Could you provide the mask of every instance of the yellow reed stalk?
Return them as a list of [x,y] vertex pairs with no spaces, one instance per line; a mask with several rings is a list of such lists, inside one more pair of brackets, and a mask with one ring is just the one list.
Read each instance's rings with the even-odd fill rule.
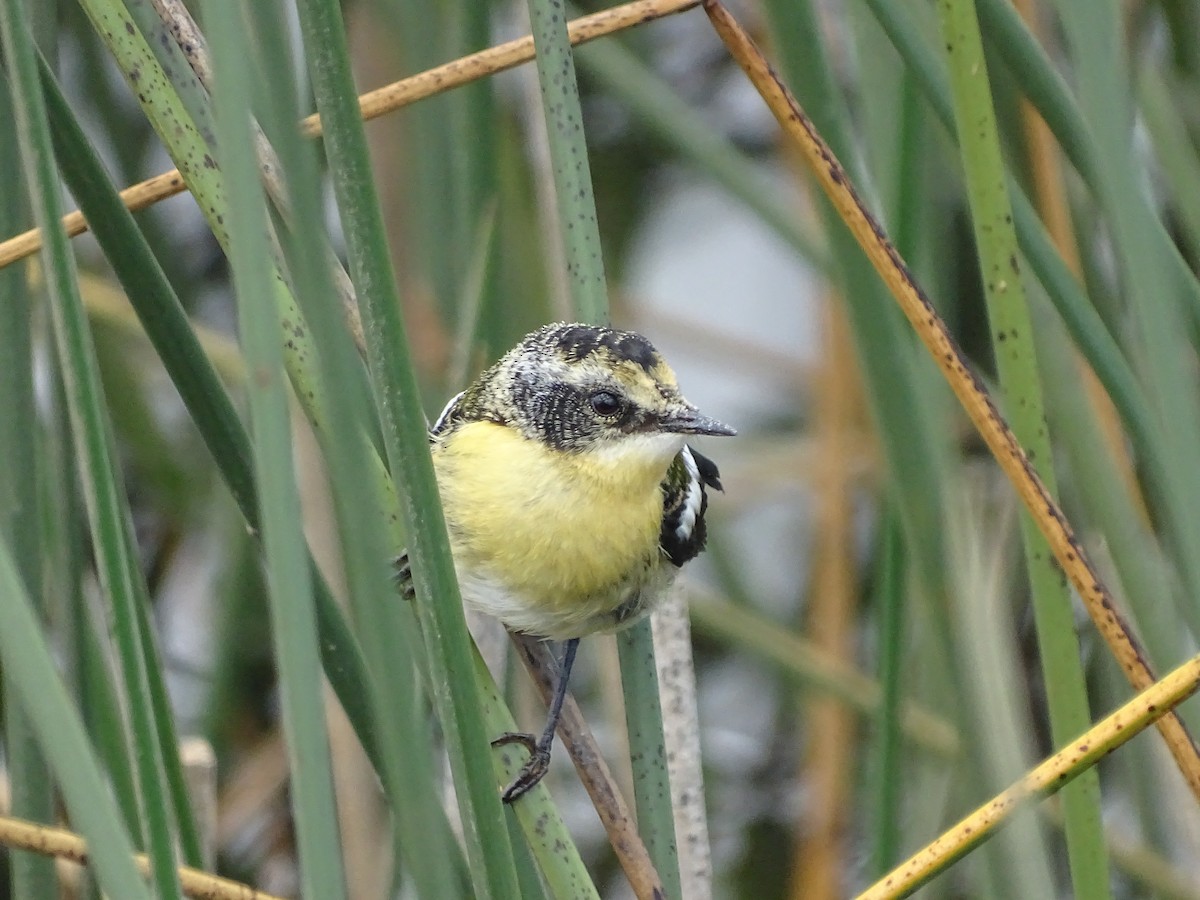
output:
[[1111,714],[1078,738],[1034,768],[1011,786],[966,817],[859,895],[858,900],[890,900],[908,895],[990,836],[1024,804],[1053,793],[1108,754],[1166,715],[1200,688],[1200,655],[1191,659]]
[[[37,824],[11,817],[0,816],[0,844],[13,849],[29,851],[82,865],[88,865],[88,853],[85,840],[69,831]],[[244,884],[210,874],[196,869],[181,867],[178,872],[183,891],[186,896],[203,900],[281,900],[283,899],[254,889]],[[144,854],[138,854],[134,859],[142,874],[149,874],[149,862]]]

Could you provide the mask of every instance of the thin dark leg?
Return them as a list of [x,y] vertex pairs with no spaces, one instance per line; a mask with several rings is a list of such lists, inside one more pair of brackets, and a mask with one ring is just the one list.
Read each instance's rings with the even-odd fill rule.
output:
[[570,676],[580,639],[575,637],[565,642],[564,651],[548,713],[546,725],[540,737],[535,741],[533,735],[525,733],[507,733],[492,741],[493,747],[511,743],[521,743],[529,749],[531,756],[512,783],[505,790],[501,798],[507,803],[512,803],[540,782],[548,770],[553,740],[561,714]]

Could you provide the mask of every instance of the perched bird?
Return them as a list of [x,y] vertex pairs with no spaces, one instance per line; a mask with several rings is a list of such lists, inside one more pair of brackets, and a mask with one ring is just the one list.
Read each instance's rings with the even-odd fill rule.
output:
[[[522,742],[532,751],[528,764],[504,795],[510,803],[538,782],[548,766],[551,745],[580,636],[626,628],[648,614],[664,595],[680,567],[704,549],[707,488],[721,489],[717,466],[684,443],[687,435],[735,435],[735,430],[701,413],[680,394],[674,373],[648,340],[635,333],[582,324],[551,324],[531,333],[446,406],[431,430],[432,454],[460,587],[466,604],[497,618],[513,631],[566,642],[546,729],[536,742],[531,735],[505,735],[497,742]],[[401,583],[412,592],[406,556],[399,560]]]

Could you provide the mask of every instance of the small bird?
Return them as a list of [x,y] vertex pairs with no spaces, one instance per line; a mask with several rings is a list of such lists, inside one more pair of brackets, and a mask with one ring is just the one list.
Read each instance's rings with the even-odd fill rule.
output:
[[[700,413],[679,391],[674,373],[649,341],[637,333],[590,325],[557,323],[532,332],[447,405],[431,429],[431,449],[462,597],[469,606],[496,617],[510,630],[566,643],[546,726],[541,736],[506,734],[493,743],[519,742],[529,747],[531,758],[503,797],[511,803],[543,777],[580,637],[627,628],[648,614],[664,596],[679,568],[705,548],[707,488],[722,489],[716,465],[684,443],[687,435],[735,435],[732,428]],[[412,591],[406,555],[397,563],[403,590]]]

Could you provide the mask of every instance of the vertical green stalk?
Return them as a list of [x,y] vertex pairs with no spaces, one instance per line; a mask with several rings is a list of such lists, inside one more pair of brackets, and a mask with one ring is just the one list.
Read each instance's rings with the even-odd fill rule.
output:
[[565,5],[557,0],[528,0],[539,82],[546,120],[558,211],[558,224],[562,235],[573,309],[583,321],[598,323],[608,321],[607,288],[573,53],[567,34]]
[[1061,324],[1044,304],[1035,304],[1033,310],[1037,350],[1040,359],[1049,418],[1056,423],[1060,456],[1064,456],[1072,474],[1064,490],[1074,490],[1083,516],[1103,532],[1126,596],[1144,598],[1138,610],[1138,627],[1147,644],[1168,659],[1186,658],[1190,632],[1179,627],[1178,606],[1166,598],[1178,598],[1181,587],[1160,543],[1160,537],[1152,532],[1128,487],[1113,449],[1106,439],[1091,404],[1080,402],[1079,360]]
[[[137,591],[137,602],[133,605],[138,621],[138,636],[148,682],[148,697],[157,731],[159,746],[174,748],[178,743],[173,716],[162,675],[162,668],[148,611],[149,600],[136,569],[130,572],[130,582]],[[200,861],[199,838],[186,789],[180,760],[176,752],[162,755],[166,786],[174,811],[180,846],[188,865],[198,865]],[[52,139],[57,153],[65,148],[61,139],[62,115],[67,106],[45,60],[40,60],[43,89]],[[68,182],[72,179],[64,172],[70,165],[63,164],[60,157],[60,171]],[[80,132],[77,136],[77,146],[86,146],[86,140]],[[74,627],[89,628],[88,622],[76,622]],[[88,685],[98,691],[100,686]]]
[[[9,80],[13,91],[17,137],[35,219],[46,240],[44,258],[55,338],[64,378],[74,440],[86,496],[98,569],[105,595],[113,605],[113,622],[119,649],[119,658],[134,736],[135,758],[154,883],[161,897],[180,897],[167,801],[164,793],[161,753],[148,698],[147,675],[140,649],[137,618],[133,605],[139,601],[130,577],[133,570],[129,520],[110,453],[111,441],[104,413],[94,352],[76,283],[73,257],[62,228],[58,178],[38,78],[34,46],[28,32],[21,0],[8,0],[0,9],[0,25]],[[32,684],[25,684],[24,709],[35,715],[34,693]],[[31,612],[17,601],[11,613],[22,621]],[[42,733],[43,749],[52,752]]]
[[[34,396],[32,304],[25,282],[25,266],[12,266],[0,271],[0,402],[5,410],[0,422],[0,534],[11,548],[29,596],[35,600],[45,622],[41,565],[42,539],[36,524],[40,519],[39,478],[45,465],[39,462],[37,416]],[[45,761],[37,748],[35,735],[9,680],[4,678],[5,744],[13,816],[46,824],[55,821],[53,786]],[[18,851],[11,857],[11,882],[13,895],[19,898],[50,896],[58,889],[53,859]],[[13,190],[0,197],[0,235],[16,234],[28,226],[21,190]],[[19,172],[20,159],[14,129],[4,128],[0,130],[0,172]],[[6,83],[0,86],[0,122],[14,122],[13,102]]]
[[516,897],[517,876],[493,774],[489,740],[484,725],[479,687],[472,677],[471,648],[428,446],[428,437],[378,201],[372,181],[363,125],[359,114],[340,5],[332,0],[306,0],[299,4],[300,23],[318,105],[323,120],[334,189],[346,237],[349,258],[363,316],[368,355],[391,475],[401,486],[401,508],[411,541],[409,549],[419,612],[430,663],[430,683],[446,739],[476,892],[480,897]]
[[[573,53],[567,34],[565,4],[558,0],[529,0],[528,4],[553,172],[559,228],[562,234],[572,306],[579,318],[590,323],[608,321],[607,288]],[[671,897],[680,894],[680,875],[662,723],[653,634],[649,621],[643,621],[617,637],[639,828],[663,886]]]
[[1060,1],[1058,6],[1075,70],[1081,111],[1092,133],[1099,166],[1094,187],[1113,237],[1113,250],[1120,267],[1121,288],[1137,339],[1133,352],[1146,390],[1146,403],[1157,429],[1157,438],[1171,478],[1156,497],[1169,517],[1168,533],[1190,598],[1184,608],[1194,631],[1200,627],[1200,472],[1194,463],[1196,446],[1200,445],[1200,417],[1195,404],[1194,376],[1189,362],[1195,349],[1188,337],[1193,333],[1197,282],[1190,270],[1178,267],[1178,252],[1165,226],[1148,203],[1141,181],[1142,166],[1135,157],[1131,82],[1121,38],[1121,11],[1117,3]]
[[901,788],[903,768],[900,751],[901,688],[903,679],[905,568],[899,519],[893,510],[883,516],[883,540],[880,554],[881,570],[877,599],[879,610],[878,640],[880,648],[879,675],[881,698],[875,721],[878,736],[874,756],[875,816],[872,856],[872,872],[881,876],[897,863],[900,850]]
[[622,688],[624,696],[629,750],[633,777],[638,830],[654,863],[668,897],[678,897],[682,894],[669,770],[667,764],[653,633],[650,622],[646,621],[617,635]]
[[[1135,328],[1122,330],[1133,341],[1125,346],[1131,359],[1136,359],[1146,394],[1133,416],[1125,405],[1119,406],[1147,474],[1147,486],[1164,522],[1164,531],[1190,598],[1200,597],[1200,490],[1192,449],[1200,439],[1200,422],[1190,398],[1190,376],[1184,360],[1189,353],[1186,322],[1197,315],[1200,287],[1154,207],[1151,192],[1143,189],[1140,173],[1144,167],[1133,155],[1132,81],[1124,63],[1120,37],[1120,13],[1115,4],[1062,3],[1063,24],[1075,63],[1078,103],[1070,93],[1065,80],[1007,0],[980,0],[980,16],[1018,82],[1036,106],[1103,209],[1113,233],[1113,249],[1120,268],[1125,307]],[[1200,604],[1193,599],[1181,607],[1193,631],[1200,631]],[[1121,404],[1120,392],[1105,384],[1116,403]],[[1098,375],[1105,377],[1103,368],[1093,363]],[[1187,193],[1176,186],[1177,197]]]
[[[1076,344],[1109,394],[1125,425],[1153,495],[1170,525],[1166,530],[1174,547],[1182,546],[1185,529],[1173,523],[1185,523],[1196,504],[1188,501],[1187,473],[1195,468],[1185,458],[1169,455],[1152,411],[1128,361],[1095,307],[1061,257],[1020,185],[1010,176],[1009,183],[1017,235],[1027,262],[1042,284]],[[996,46],[1086,182],[1098,190],[1101,169],[1086,125],[1064,84],[1006,0],[981,0],[978,11],[995,36]],[[930,42],[923,40],[905,5],[875,0],[865,0],[916,79],[936,115],[955,138],[950,83]],[[1140,622],[1156,616],[1158,597],[1130,591],[1129,598]],[[1145,634],[1155,658],[1168,658],[1173,644],[1159,645],[1153,632]],[[1125,197],[1129,209],[1147,204],[1143,193]],[[1115,87],[1097,91],[1095,103],[1102,106]],[[1187,603],[1180,607],[1193,625],[1196,606]],[[1147,297],[1160,296],[1163,292],[1134,283]],[[1128,215],[1119,211],[1113,218],[1123,229]],[[1136,579],[1122,569],[1122,577],[1130,587]],[[1092,78],[1079,78],[1079,83],[1091,86]],[[1134,228],[1141,235],[1154,229]],[[1185,706],[1181,713],[1186,717],[1191,707]],[[1156,305],[1139,302],[1138,308]]]
[[[973,0],[940,0],[938,5],[950,70],[958,133],[997,364],[1006,407],[1014,433],[1051,494],[1057,493],[1030,316],[1019,267],[1017,243],[984,55]],[[1087,729],[1090,723],[1086,688],[1067,584],[1045,541],[1027,513],[1022,511],[1021,524],[1054,743],[1059,746]],[[1101,822],[1098,772],[1091,768],[1063,791],[1067,841],[1074,890],[1077,895],[1098,898],[1109,897],[1108,867]]]
[[[411,686],[424,653],[411,604],[398,602],[387,562],[395,555],[395,530],[387,519],[390,497],[382,500],[375,481],[360,477],[379,463],[373,447],[364,438],[362,424],[374,418],[367,394],[354,389],[362,378],[362,365],[348,333],[333,285],[321,230],[310,226],[292,229],[283,240],[297,298],[312,327],[317,356],[313,361],[330,395],[329,428],[318,435],[327,464],[350,605],[376,690],[371,692],[378,729],[380,775],[390,802],[397,864],[402,862],[419,896],[458,895],[466,890],[464,859],[448,823],[439,792],[433,732],[419,692]],[[286,22],[266,3],[252,10],[263,72],[275,72],[274,79],[259,78],[261,123],[279,154],[279,176],[286,179],[295,223],[321,222],[323,214],[316,146],[296,133],[295,122],[299,120],[292,63],[287,44],[271,37],[286,30]]]
[[1179,238],[1193,260],[1200,255],[1200,164],[1186,117],[1181,115],[1182,103],[1178,103],[1181,85],[1178,79],[1168,77],[1147,63],[1135,75],[1138,95],[1138,107],[1167,180],[1174,189],[1171,208],[1178,217]]
[[[140,589],[135,610],[138,616],[140,647],[148,674],[149,700],[160,746],[172,749],[163,755],[165,787],[173,812],[179,850],[185,865],[202,869],[204,865],[200,834],[193,813],[182,763],[178,750],[180,743],[168,692],[162,674],[165,670],[154,636],[153,623],[150,613],[150,596]],[[140,587],[135,571],[130,577],[136,587]]]
[[216,124],[219,137],[221,167],[229,188],[230,255],[238,303],[241,342],[250,374],[247,390],[254,439],[252,449],[262,523],[263,550],[291,776],[291,793],[303,895],[335,900],[346,895],[329,750],[321,694],[321,675],[316,616],[293,468],[287,382],[284,372],[282,327],[271,306],[272,274],[261,262],[270,258],[265,201],[258,176],[250,118],[250,70],[241,19],[217,1],[207,4],[215,71]]
[[[251,467],[250,441],[229,396],[205,355],[176,295],[128,210],[124,206],[48,71],[44,88],[61,171],[123,287],[141,323],[186,406],[252,532],[258,533],[260,518]],[[358,646],[332,596],[310,558],[322,635],[321,651],[329,680],[373,764],[379,769],[375,723],[371,715],[366,671]]]
[[[103,890],[111,897],[149,900],[150,894],[134,864],[134,848],[127,831],[121,826],[121,815],[114,800],[105,774],[99,765],[72,702],[57,671],[54,660],[6,540],[0,539],[0,654],[6,675],[22,698],[22,704],[60,786],[73,828],[87,840],[90,860]],[[57,887],[53,892],[32,897],[56,896]]]

